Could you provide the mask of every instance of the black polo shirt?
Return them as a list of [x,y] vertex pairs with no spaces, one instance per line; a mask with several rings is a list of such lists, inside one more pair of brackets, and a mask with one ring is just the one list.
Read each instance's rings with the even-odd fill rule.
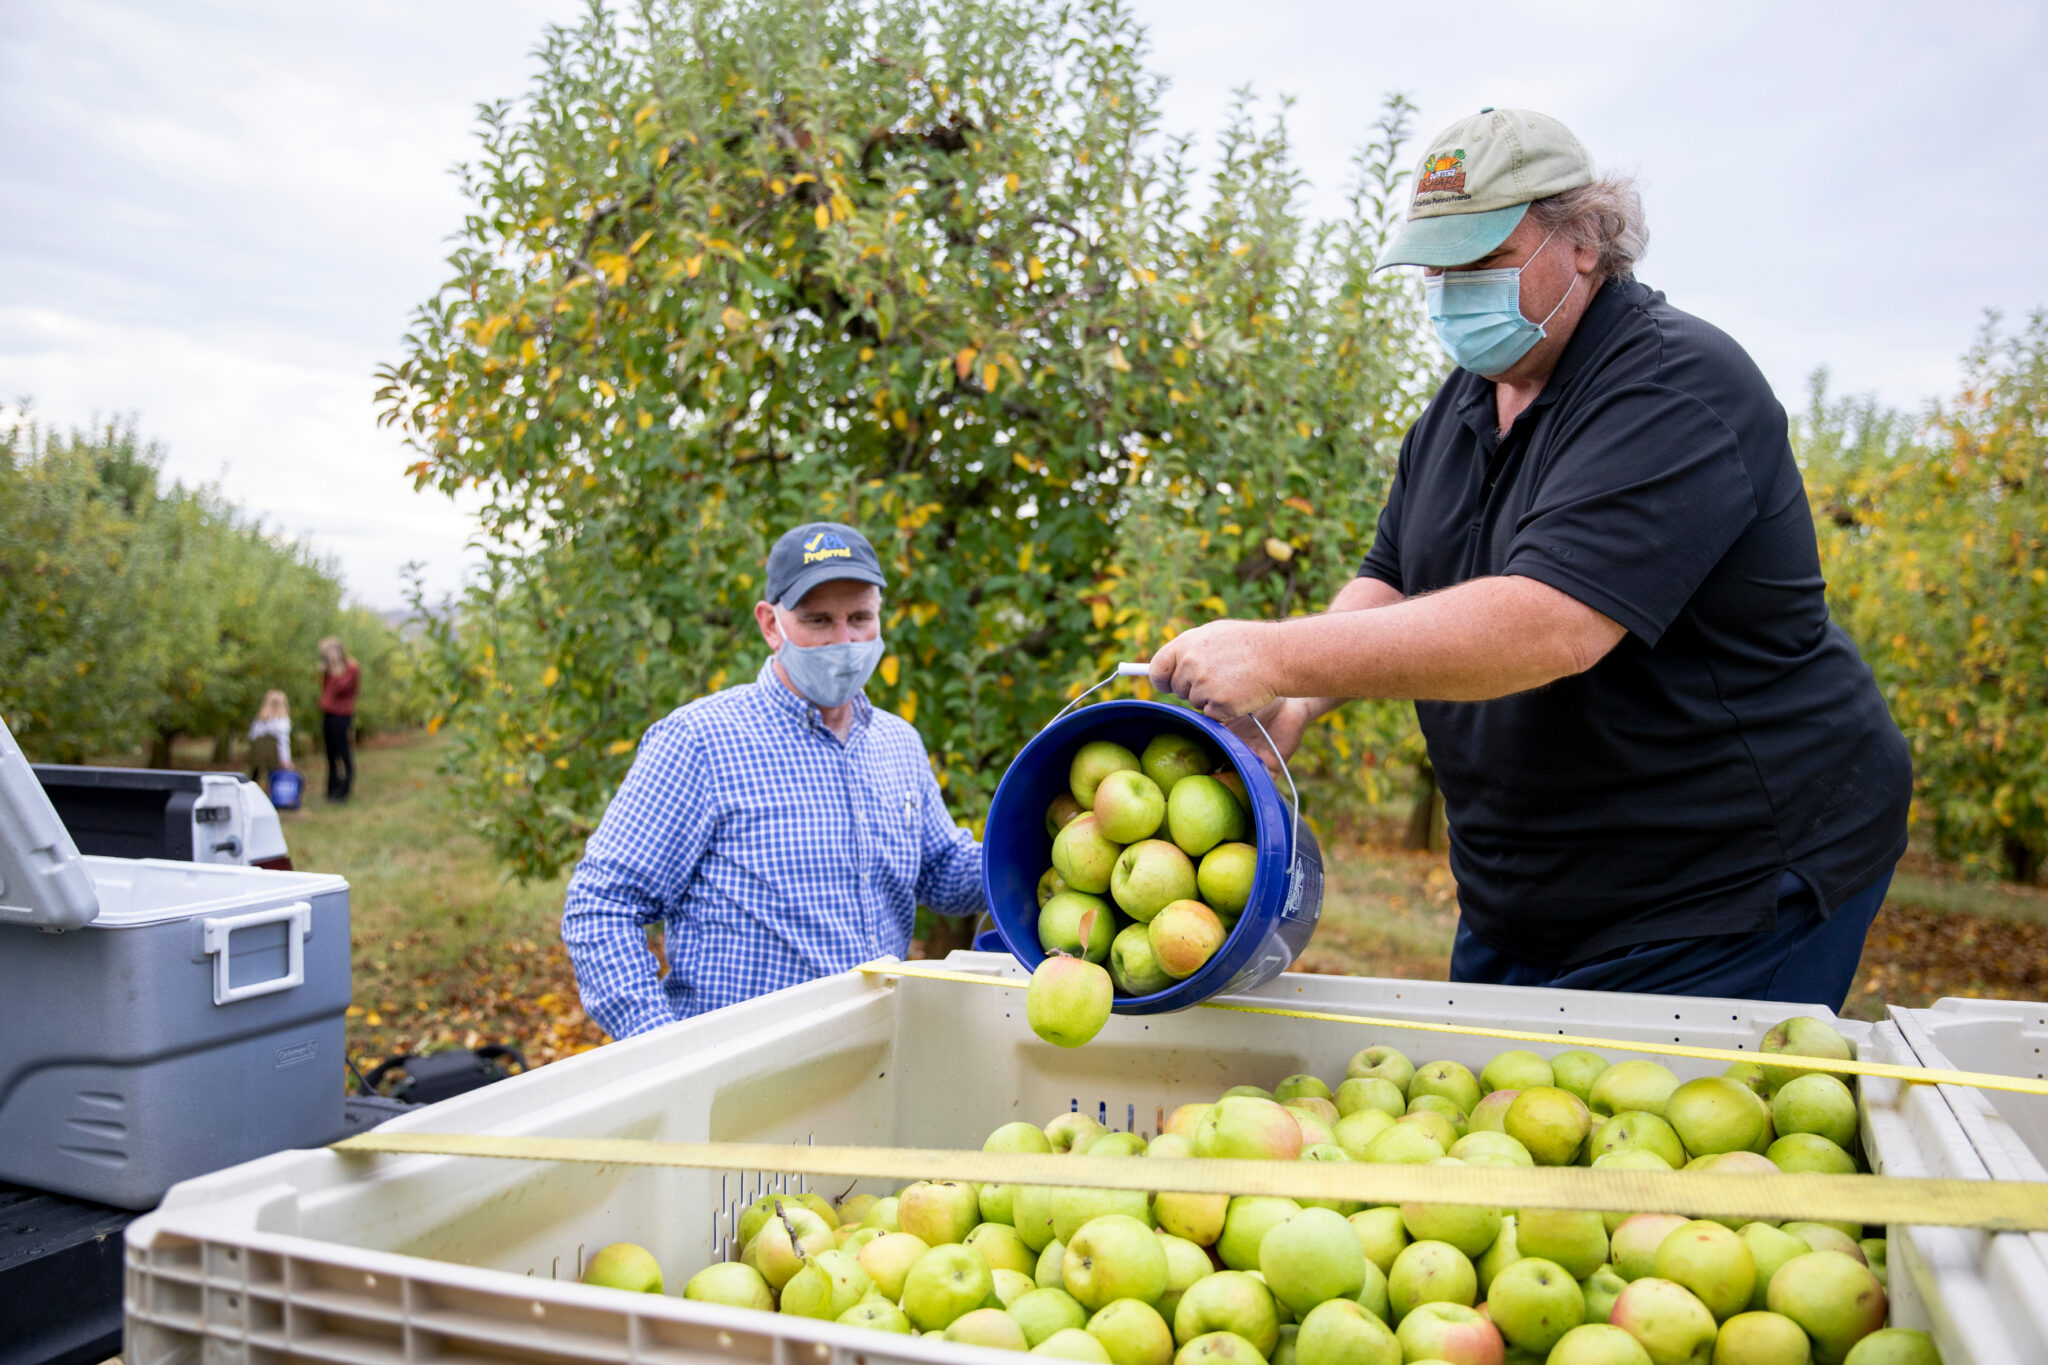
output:
[[1906,746],[1853,642],[1829,619],[1811,516],[1783,411],[1757,367],[1733,340],[1636,281],[1615,281],[1597,293],[1540,396],[1499,436],[1493,382],[1456,369],[1405,438],[1394,483],[1362,570],[1412,596],[1484,576],[1517,575],[1544,582],[1609,616],[1629,632],[1592,670],[1532,691],[1480,703],[1418,702],[1416,709],[1446,806],[1463,922],[1490,947],[1536,962],[1568,965],[1632,943],[1773,928],[1780,874],[1790,868],[1813,889],[1824,911],[1873,880],[1903,853],[1911,771]]

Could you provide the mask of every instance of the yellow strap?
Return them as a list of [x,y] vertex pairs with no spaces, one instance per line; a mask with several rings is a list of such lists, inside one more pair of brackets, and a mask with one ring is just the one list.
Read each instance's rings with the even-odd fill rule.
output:
[[[1948,1084],[2033,1095],[2048,1095],[2048,1081],[1996,1074],[1916,1067],[1857,1060],[1851,1061],[1663,1043],[1501,1029],[1213,1001],[1201,1002],[1199,1008],[1441,1034],[1510,1040],[1531,1043],[1679,1056],[1708,1061],[1798,1065],[1801,1069],[1833,1073],[1885,1077],[1913,1084]],[[1027,979],[955,972],[878,959],[855,969],[868,975],[908,977],[1016,989],[1029,985]]]
[[346,1154],[427,1155],[738,1171],[767,1171],[849,1179],[861,1177],[1124,1189],[1140,1183],[1149,1190],[1347,1200],[1373,1206],[1411,1201],[1504,1207],[1626,1211],[1681,1210],[1698,1217],[1956,1226],[1996,1231],[2048,1231],[2048,1184],[1810,1174],[1798,1175],[1324,1162],[1081,1157],[923,1149],[492,1136],[372,1131],[333,1144]]

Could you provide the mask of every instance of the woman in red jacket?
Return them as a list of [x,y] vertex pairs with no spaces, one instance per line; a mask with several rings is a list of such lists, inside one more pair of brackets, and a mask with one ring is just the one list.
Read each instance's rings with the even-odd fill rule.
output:
[[346,802],[353,780],[352,729],[361,672],[359,663],[348,655],[338,637],[326,637],[318,645],[322,666],[320,707],[323,718],[323,741],[328,760],[327,800],[331,802]]

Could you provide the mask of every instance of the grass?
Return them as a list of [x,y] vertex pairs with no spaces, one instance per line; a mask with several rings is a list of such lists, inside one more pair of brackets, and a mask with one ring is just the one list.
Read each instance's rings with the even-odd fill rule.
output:
[[[435,770],[446,746],[438,740],[400,736],[360,751],[357,795],[347,806],[329,807],[318,796],[322,771],[310,771],[307,809],[286,815],[286,835],[297,867],[342,873],[351,882],[355,973],[349,1032],[350,1050],[365,1065],[398,1052],[506,1041],[520,1047],[536,1065],[593,1046],[604,1036],[583,1014],[557,931],[566,878],[526,884],[507,880],[450,798]],[[1948,994],[2037,999],[2048,997],[2048,892],[1962,880],[1942,866],[1909,857],[1873,930],[1846,1013],[1881,1018],[1886,1004],[1921,1005]],[[1427,979],[1443,978],[1457,917],[1455,884],[1443,854],[1400,851],[1387,845],[1392,825],[1330,841],[1322,923],[1296,970]]]

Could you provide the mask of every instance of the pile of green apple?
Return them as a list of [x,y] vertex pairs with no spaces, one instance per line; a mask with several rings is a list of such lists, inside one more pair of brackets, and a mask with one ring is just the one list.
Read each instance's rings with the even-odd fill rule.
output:
[[[739,1260],[711,1265],[688,1280],[686,1298],[1114,1365],[1494,1365],[1544,1361],[1554,1365],[1925,1365],[1939,1360],[1926,1334],[1888,1327],[1883,1238],[1858,1225],[1812,1222],[1726,1224],[1662,1212],[1609,1213],[1408,1203],[1370,1208],[1347,1202],[1146,1191],[1139,1171],[1130,1190],[919,1182],[885,1198],[863,1193],[833,1204],[814,1194],[764,1195],[738,1221]],[[1416,1066],[1390,1046],[1358,1052],[1335,1088],[1305,1073],[1176,1108],[1151,1140],[1066,1112],[1044,1126],[1009,1122],[987,1137],[984,1151],[1098,1156],[1677,1168],[1724,1173],[1858,1170],[1855,1096],[1836,1076],[1801,1069],[1788,1055],[1848,1059],[1852,1046],[1824,1022],[1801,1016],[1770,1030],[1759,1061],[1687,1083],[1653,1060],[1608,1061],[1591,1052],[1502,1052],[1476,1074],[1452,1060]],[[621,1287],[660,1287],[659,1267],[624,1256]]]
[[1038,938],[1047,955],[1073,957],[1106,967],[1117,995],[1151,995],[1197,973],[1219,950],[1250,898],[1256,861],[1248,797],[1241,776],[1226,764],[1219,768],[1201,741],[1177,729],[1154,735],[1140,753],[1108,740],[1081,744],[1070,764],[1069,789],[1052,800],[1045,825],[1053,840],[1051,864],[1038,883]]

